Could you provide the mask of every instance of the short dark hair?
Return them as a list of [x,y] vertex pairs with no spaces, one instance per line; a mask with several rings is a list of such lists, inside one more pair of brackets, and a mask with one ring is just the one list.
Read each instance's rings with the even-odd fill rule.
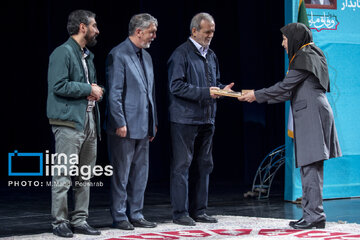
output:
[[79,33],[79,25],[82,23],[88,26],[90,23],[90,18],[95,18],[96,16],[96,14],[90,11],[84,10],[76,10],[72,12],[68,15],[67,30],[70,36],[74,35]]
[[128,32],[129,30],[129,36],[132,36],[135,32],[136,29],[139,28],[142,30],[146,29],[152,24],[153,24],[157,27],[158,26],[158,22],[156,18],[147,13],[143,13],[141,14],[133,15],[129,23],[129,27]]

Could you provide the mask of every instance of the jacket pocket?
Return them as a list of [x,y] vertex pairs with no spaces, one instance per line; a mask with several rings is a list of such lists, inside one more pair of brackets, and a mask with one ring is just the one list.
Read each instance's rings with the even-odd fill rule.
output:
[[307,101],[305,100],[301,100],[296,103],[294,105],[293,103],[293,107],[295,112],[302,110],[302,109],[306,109],[307,107]]

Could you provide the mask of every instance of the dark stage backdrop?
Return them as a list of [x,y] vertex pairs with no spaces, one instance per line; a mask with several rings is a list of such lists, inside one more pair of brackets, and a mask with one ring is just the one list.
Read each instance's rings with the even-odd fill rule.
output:
[[[167,187],[169,182],[169,133],[167,89],[167,72],[166,63],[172,51],[189,37],[189,26],[192,16],[199,12],[208,12],[215,18],[216,30],[211,46],[219,58],[222,84],[235,83],[234,90],[249,89],[257,89],[272,85],[284,77],[284,51],[281,45],[281,34],[279,30],[284,24],[283,1],[210,0],[150,1],[143,0],[121,1],[97,1],[93,0],[79,1],[15,1],[2,2],[3,18],[2,23],[5,30],[2,35],[2,76],[5,109],[2,113],[4,134],[1,149],[1,185],[7,189],[8,181],[29,178],[7,177],[8,153],[17,150],[21,152],[44,152],[53,149],[53,137],[46,116],[47,78],[48,57],[53,50],[68,39],[66,27],[68,13],[76,9],[87,9],[96,13],[99,30],[98,44],[91,49],[94,53],[99,83],[105,86],[105,59],[108,52],[127,37],[129,19],[134,14],[142,12],[150,13],[158,19],[159,25],[156,39],[148,50],[153,58],[156,86],[156,96],[159,120],[158,135],[151,145],[150,166],[148,188]],[[240,103],[237,99],[225,98],[219,100],[213,151],[215,167],[211,177],[211,188],[217,190],[225,188],[250,187],[259,163],[268,152],[284,143],[284,104],[273,105]],[[106,136],[103,131],[102,140],[99,144],[97,164],[108,165]],[[279,188],[282,190],[282,171],[277,178]],[[105,101],[100,104],[102,119],[104,119]]]

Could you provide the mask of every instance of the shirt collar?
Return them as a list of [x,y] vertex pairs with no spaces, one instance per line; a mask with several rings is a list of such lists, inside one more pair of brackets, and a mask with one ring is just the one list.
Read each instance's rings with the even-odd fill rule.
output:
[[90,53],[90,52],[85,46],[82,50],[83,54],[83,58],[86,58]]
[[195,46],[204,58],[205,56],[206,58],[207,51],[208,53],[209,46],[205,47],[202,47],[200,44],[190,37],[189,38],[191,41]]

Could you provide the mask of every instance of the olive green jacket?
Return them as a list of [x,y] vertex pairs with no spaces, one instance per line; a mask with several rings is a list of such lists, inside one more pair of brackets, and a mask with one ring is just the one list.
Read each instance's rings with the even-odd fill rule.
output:
[[[86,110],[88,103],[87,97],[91,94],[91,86],[87,81],[81,59],[82,53],[82,49],[74,39],[71,37],[63,44],[56,48],[50,56],[48,70],[48,87],[47,110],[47,116],[51,125],[58,125],[71,127],[81,131],[85,130],[84,129]],[[86,59],[88,70],[90,83],[97,83],[96,72],[93,61],[94,55],[90,52]],[[100,138],[100,116],[97,102],[94,109],[98,135]]]

